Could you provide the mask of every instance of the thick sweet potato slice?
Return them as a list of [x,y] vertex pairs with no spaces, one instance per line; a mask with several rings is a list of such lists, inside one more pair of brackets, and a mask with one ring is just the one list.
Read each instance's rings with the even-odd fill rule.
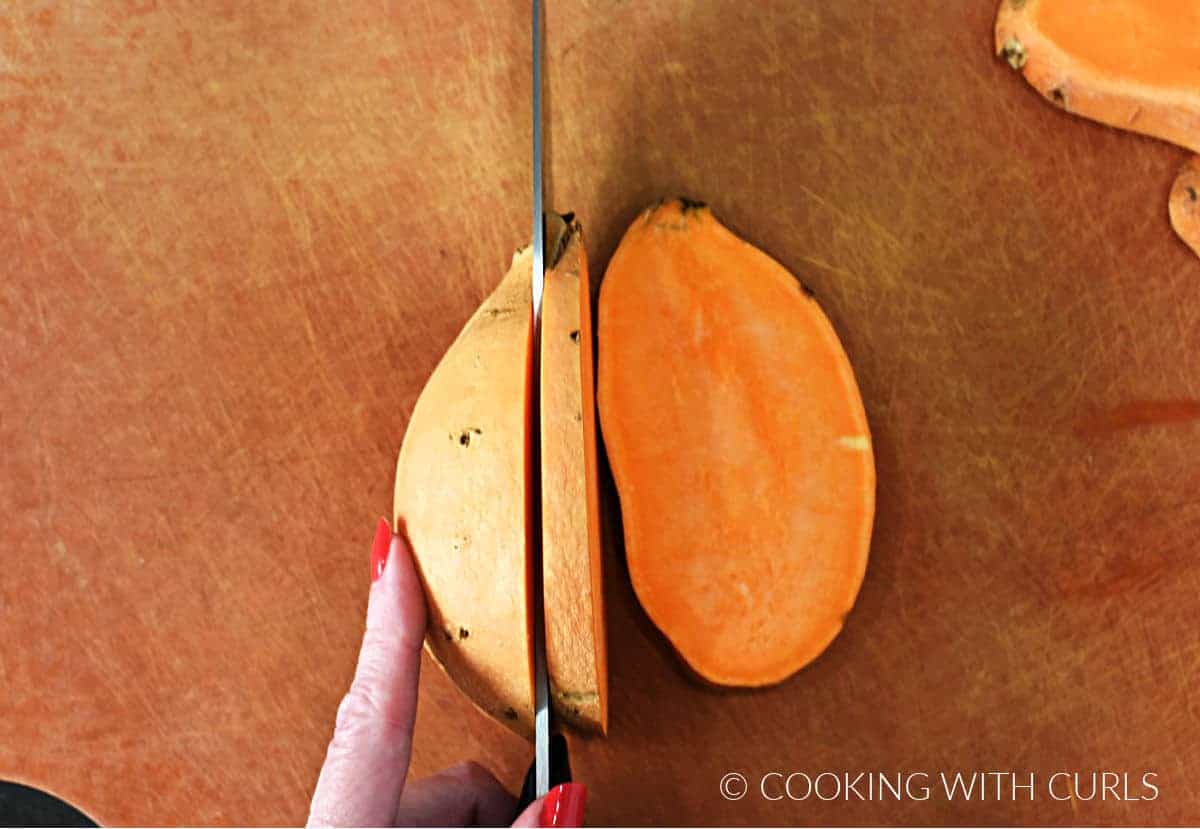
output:
[[579,224],[555,217],[550,218],[547,239],[557,239],[545,281],[541,358],[541,439],[544,615],[548,672],[555,711],[575,726],[603,733],[607,727],[607,673],[597,472],[591,305],[587,263]]
[[426,649],[456,683],[481,709],[525,737],[533,734],[529,493],[531,328],[530,298],[531,254],[527,248],[514,257],[509,273],[471,318],[439,364],[419,397],[408,426],[398,460],[394,502],[396,523],[410,541],[427,596],[430,618]]
[[630,577],[643,608],[693,670],[712,683],[757,687],[781,681],[817,657],[840,631],[864,578],[874,514],[875,476],[868,425],[851,366],[828,319],[798,281],[774,260],[726,230],[703,205],[673,200],[645,211],[626,232],[602,282],[599,315],[599,411],[606,447],[620,499]]
[[[1200,152],[1200,4],[1189,0],[1002,0],[995,25],[995,48],[1002,57],[1048,100],[1069,112],[1122,129],[1138,132]],[[1171,195],[1171,222],[1183,240],[1200,253],[1200,236],[1195,222],[1180,221],[1177,207],[1189,207]]]

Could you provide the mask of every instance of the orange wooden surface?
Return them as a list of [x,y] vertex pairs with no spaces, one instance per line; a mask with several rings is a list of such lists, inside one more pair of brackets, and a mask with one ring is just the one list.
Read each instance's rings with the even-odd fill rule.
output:
[[[678,192],[709,200],[724,222],[804,277],[828,312],[854,361],[874,433],[880,483],[875,545],[863,592],[843,634],[818,662],[778,688],[754,693],[713,691],[690,682],[635,605],[615,547],[609,562],[611,737],[574,742],[573,759],[597,823],[1185,822],[1200,817],[1200,699],[1197,695],[1200,509],[1200,264],[1171,233],[1163,205],[1182,151],[1057,113],[990,54],[994,1],[552,3],[547,20],[551,205],[581,217],[594,267],[601,271],[626,225],[648,201]],[[389,511],[394,460],[410,409],[436,360],[527,235],[528,39],[525,2],[61,3],[19,0],[0,6],[0,550],[0,777],[37,783],[110,823],[301,822],[360,639],[372,522]],[[1157,772],[1160,795],[1154,802],[902,803],[724,801],[716,788],[724,772],[976,769]],[[439,674],[424,673],[415,757],[418,774],[473,756],[515,785],[531,749],[476,713]]]

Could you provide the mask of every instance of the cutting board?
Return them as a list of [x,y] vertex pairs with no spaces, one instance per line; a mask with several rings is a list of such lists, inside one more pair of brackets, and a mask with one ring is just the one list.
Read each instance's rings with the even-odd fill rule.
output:
[[[597,273],[640,208],[665,194],[707,199],[720,219],[804,278],[834,323],[857,371],[878,454],[878,512],[868,577],[843,633],[816,663],[774,689],[722,693],[692,682],[634,602],[617,542],[607,552],[612,726],[608,739],[572,739],[572,758],[595,824],[1182,823],[1200,818],[1199,612],[1200,608],[1200,264],[1171,233],[1164,205],[1182,150],[1055,112],[991,53],[992,2],[551,2],[546,25],[550,206],[578,214]],[[437,359],[528,237],[529,53],[525,2],[60,3],[20,0],[0,6],[0,500],[4,514],[0,576],[0,777],[42,786],[110,824],[302,822],[362,632],[373,522],[389,512],[394,460],[414,401]],[[1036,800],[765,800],[757,786],[770,773],[996,771],[1038,775]],[[475,757],[515,789],[531,748],[479,714],[427,663],[422,678],[413,772]],[[1057,771],[1128,773],[1137,797],[1142,773],[1157,774],[1155,800],[1051,800],[1045,780]],[[719,784],[732,771],[746,776],[750,794],[728,801]]]

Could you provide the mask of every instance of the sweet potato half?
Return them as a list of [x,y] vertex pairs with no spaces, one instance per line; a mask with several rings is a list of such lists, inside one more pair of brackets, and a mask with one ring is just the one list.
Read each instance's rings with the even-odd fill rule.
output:
[[394,495],[396,527],[407,534],[426,593],[429,615],[426,651],[479,708],[525,737],[533,733],[533,711],[529,486],[530,435],[531,253],[527,248],[516,255],[506,276],[470,319],[428,380],[412,413],[399,454]]
[[[531,249],[518,251],[506,276],[467,323],[426,384],[410,420],[398,459],[394,500],[396,522],[411,543],[430,607],[426,651],[479,708],[526,738],[533,732],[531,503]],[[555,713],[579,727],[600,732],[606,729],[606,668],[599,527],[590,311],[586,258],[578,224],[553,215],[547,225],[550,252],[543,306],[541,428],[544,609],[548,667]]]
[[773,259],[728,231],[703,205],[676,199],[648,209],[629,228],[612,259],[601,285],[598,340],[598,403],[603,434],[620,501],[629,573],[642,607],[692,670],[713,683],[736,686],[762,686],[782,681],[817,657],[837,635],[857,596],[867,563],[876,496],[871,436],[853,371],[832,325],[800,282]]

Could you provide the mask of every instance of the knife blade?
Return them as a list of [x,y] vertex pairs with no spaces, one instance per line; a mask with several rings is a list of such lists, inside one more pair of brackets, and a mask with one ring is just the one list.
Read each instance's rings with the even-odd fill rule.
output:
[[550,704],[546,661],[541,558],[540,377],[541,323],[545,273],[542,137],[542,67],[541,0],[532,0],[532,236],[533,256],[532,289],[531,426],[531,508],[534,519],[530,536],[532,543],[533,592],[535,771],[534,797],[540,797],[548,793],[550,778]]
[[[547,794],[551,786],[572,781],[567,742],[561,734],[552,734],[551,709],[546,652],[542,558],[540,381],[541,367],[542,309],[547,259],[547,215],[544,208],[545,189],[543,147],[542,86],[542,0],[532,0],[532,253],[531,298],[532,320],[530,376],[530,528],[531,589],[533,653],[535,757],[525,777],[514,818],[536,799]],[[567,225],[561,217],[554,217],[557,231],[550,239],[557,250]]]

